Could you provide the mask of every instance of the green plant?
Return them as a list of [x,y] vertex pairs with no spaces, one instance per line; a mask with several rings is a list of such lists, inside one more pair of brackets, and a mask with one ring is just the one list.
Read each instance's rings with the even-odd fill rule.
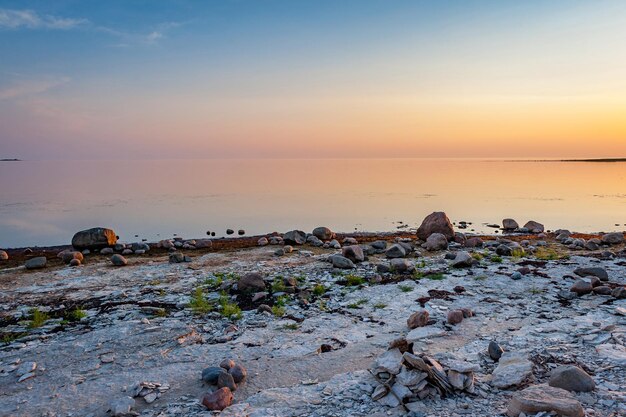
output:
[[474,280],[478,281],[482,281],[487,279],[487,276],[481,275],[477,275],[479,276],[474,276]]
[[326,302],[324,300],[320,300],[318,304],[318,309],[319,307],[320,311],[326,311],[328,310]]
[[544,290],[546,289],[535,288],[537,287],[533,287],[529,289],[529,292],[532,294],[540,294],[546,291]]
[[31,309],[31,320],[28,326],[30,328],[38,328],[44,325],[45,323],[49,318],[48,314],[39,310],[38,308],[35,308]]
[[538,247],[534,253],[535,257],[540,260],[545,260],[547,261],[552,260],[569,259],[569,254],[562,254],[553,249],[542,247]]
[[2,343],[7,344],[11,343],[12,342],[17,339],[26,335],[26,333],[21,333],[17,332],[19,333],[7,333],[3,334],[1,341]]
[[386,307],[388,305],[384,303],[377,303],[376,305],[375,303],[373,307],[376,309],[382,309]]
[[482,253],[478,252],[473,252],[471,255],[473,259],[478,260],[476,261],[481,261],[484,257]]
[[321,284],[318,284],[313,287],[313,294],[317,296],[319,296],[323,295],[326,291],[326,290],[325,286]]
[[205,314],[213,310],[213,306],[208,301],[205,297],[204,293],[202,288],[196,288],[192,294],[190,299],[189,306],[192,310],[194,314],[200,315]]
[[229,319],[237,320],[242,317],[242,312],[239,306],[235,303],[231,302],[228,296],[224,293],[222,293],[218,301],[221,308],[220,311],[221,315]]
[[298,281],[296,282],[302,283],[306,282],[306,276],[302,274],[295,276],[295,279]]
[[164,308],[160,308],[154,311],[154,316],[157,317],[167,317],[168,313],[166,309]]
[[272,312],[274,316],[279,317],[280,317],[284,316],[285,312],[285,311],[284,307],[277,304],[275,304],[272,308]]
[[272,288],[272,292],[276,293],[277,292],[284,292],[286,288],[284,283],[282,277],[279,276],[273,279],[271,287]]
[[357,286],[362,285],[365,281],[363,277],[357,275],[351,274],[349,274],[345,276],[345,278],[348,286]]
[[86,317],[86,312],[79,308],[77,308],[73,310],[65,313],[64,317],[64,321],[65,320],[69,322],[76,322],[81,320],[81,319]]
[[363,305],[367,303],[368,300],[366,299],[360,299],[352,303],[347,305],[347,307],[351,309],[355,309],[359,308]]
[[287,303],[288,299],[287,296],[280,296],[276,298],[275,305],[280,305],[278,306],[284,307]]
[[415,264],[415,267],[418,268],[422,268],[426,267],[426,263],[425,260],[421,260]]
[[492,257],[491,255],[490,261],[496,263],[501,263],[503,262],[503,258],[497,255],[493,255]]
[[300,326],[296,323],[290,323],[283,326],[283,329],[288,330],[297,330],[299,327]]
[[520,248],[514,248],[513,250],[512,248],[511,256],[518,259],[524,256],[525,254],[525,253],[524,249]]
[[414,287],[409,285],[399,285],[398,287],[401,291],[406,293],[409,292],[413,291]]

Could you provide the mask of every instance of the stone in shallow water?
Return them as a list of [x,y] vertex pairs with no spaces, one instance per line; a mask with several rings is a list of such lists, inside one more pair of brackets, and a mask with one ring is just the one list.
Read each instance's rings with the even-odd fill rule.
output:
[[550,386],[564,389],[569,391],[584,392],[591,392],[595,387],[595,381],[586,372],[577,366],[569,365],[563,365],[565,366],[560,366],[552,371],[550,376],[549,383]]
[[425,218],[416,233],[419,238],[424,241],[434,233],[438,233],[443,234],[446,238],[450,240],[454,239],[454,231],[453,226],[446,214],[443,212],[434,212]]
[[562,416],[569,417],[584,417],[585,413],[580,402],[576,399],[574,395],[565,390],[542,384],[529,387],[519,392],[515,393],[508,404],[507,413],[508,417],[518,417],[521,413],[530,414],[534,414],[540,412],[554,412]]
[[523,382],[532,376],[532,364],[528,359],[527,355],[522,353],[504,352],[500,358],[498,367],[492,372],[492,385],[500,389],[504,389],[521,384]]

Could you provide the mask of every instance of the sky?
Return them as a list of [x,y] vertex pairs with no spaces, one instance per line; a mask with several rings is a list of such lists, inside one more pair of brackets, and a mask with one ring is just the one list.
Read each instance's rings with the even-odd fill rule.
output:
[[0,158],[47,159],[289,158],[483,158],[626,157],[626,2],[621,0],[483,1],[355,0],[332,1],[271,0],[169,1],[93,0],[0,0]]

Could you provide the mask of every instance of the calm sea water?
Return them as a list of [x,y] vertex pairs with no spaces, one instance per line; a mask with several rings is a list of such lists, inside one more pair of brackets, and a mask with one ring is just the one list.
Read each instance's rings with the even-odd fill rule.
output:
[[494,233],[485,223],[500,223],[503,217],[513,217],[521,224],[531,219],[544,223],[548,229],[567,228],[582,232],[626,230],[626,163],[528,162],[402,159],[398,160],[182,160],[158,161],[46,161],[0,162],[0,247],[68,244],[76,231],[95,226],[113,227],[123,241],[136,241],[142,238],[152,241],[172,236],[203,237],[208,229],[223,237],[226,228],[245,229],[248,235],[299,228],[308,231],[320,224],[338,231],[393,231],[403,222],[414,228],[431,211],[445,210],[453,221],[470,221],[475,231]]

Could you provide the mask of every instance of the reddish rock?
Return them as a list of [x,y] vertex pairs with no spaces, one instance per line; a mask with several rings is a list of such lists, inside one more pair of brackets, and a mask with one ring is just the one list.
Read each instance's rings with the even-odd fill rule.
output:
[[204,396],[202,400],[202,404],[208,409],[214,411],[220,411],[231,405],[233,400],[233,395],[230,389],[226,387],[224,387],[212,392],[208,393]]
[[473,311],[471,309],[467,308],[462,308],[461,310],[463,314],[463,317],[466,318],[473,317],[474,315]]
[[414,329],[418,327],[423,327],[427,325],[429,320],[429,314],[427,310],[422,310],[412,314],[407,320],[407,325],[410,329]]
[[553,412],[559,415],[569,417],[584,417],[585,414],[581,404],[574,395],[563,389],[541,384],[529,387],[513,395],[508,405],[507,414],[510,417],[517,417],[522,413],[527,414],[535,414],[541,412]]
[[434,212],[426,217],[417,231],[417,236],[424,241],[433,233],[441,233],[450,241],[454,239],[455,235],[452,223],[444,212]]
[[450,324],[455,325],[460,323],[463,321],[464,315],[462,310],[452,310],[448,312],[447,317],[447,322]]
[[580,296],[591,293],[593,289],[593,287],[592,283],[581,279],[582,280],[577,280],[574,284],[570,289],[571,292],[574,292]]
[[607,286],[596,286],[598,287],[594,287],[593,291],[595,294],[604,295],[611,295],[611,288]]

